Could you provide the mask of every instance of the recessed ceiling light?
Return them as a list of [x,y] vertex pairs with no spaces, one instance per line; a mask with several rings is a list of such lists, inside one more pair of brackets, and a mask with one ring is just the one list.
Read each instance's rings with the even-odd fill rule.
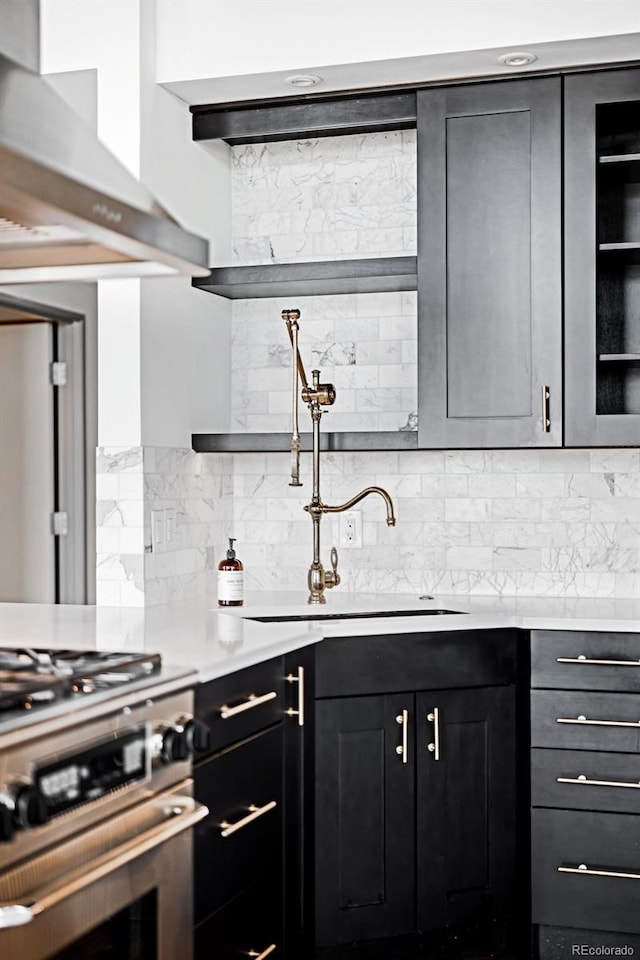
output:
[[316,75],[306,74],[298,74],[289,76],[285,80],[285,82],[296,87],[308,87],[315,86],[322,83],[322,78]]
[[518,67],[529,65],[537,60],[537,56],[529,52],[524,52],[518,51],[505,54],[498,58],[498,63],[505,66]]

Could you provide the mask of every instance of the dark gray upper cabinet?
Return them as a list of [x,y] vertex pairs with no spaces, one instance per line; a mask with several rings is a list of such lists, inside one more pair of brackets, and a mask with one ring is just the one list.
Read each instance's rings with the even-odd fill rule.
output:
[[565,84],[565,351],[566,430],[566,445],[637,445],[640,441],[640,70],[632,69],[566,77]]
[[556,446],[562,443],[561,242],[561,78],[546,78],[417,91],[418,155],[419,446],[426,447]]

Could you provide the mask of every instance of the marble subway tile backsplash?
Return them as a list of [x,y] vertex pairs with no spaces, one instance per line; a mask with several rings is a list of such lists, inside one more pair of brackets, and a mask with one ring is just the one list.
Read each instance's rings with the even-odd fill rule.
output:
[[[223,455],[213,457],[196,453],[188,449],[149,447],[98,448],[97,459],[97,601],[98,606],[142,606],[159,604],[206,593],[210,588],[226,537],[232,535],[232,457]],[[152,549],[151,511],[169,509],[175,512],[174,538],[155,554]]]
[[234,263],[249,264],[307,261],[410,254],[416,252],[416,131],[409,130],[243,145],[232,148],[232,202]]
[[[411,594],[435,593],[519,596],[640,597],[640,449],[607,450],[421,451],[322,454],[321,492],[326,503],[338,504],[373,482],[386,488],[394,499],[397,527],[386,527],[383,501],[373,496],[362,502],[363,548],[340,550],[341,589]],[[302,454],[303,489],[289,488],[289,454],[196,454],[188,449],[146,448],[103,448],[98,451],[97,601],[99,605],[154,605],[214,590],[217,564],[231,535],[238,539],[238,554],[245,565],[248,589],[304,590],[312,552],[311,523],[303,508],[311,496],[310,454]],[[151,510],[176,510],[175,540],[161,553],[151,553]],[[339,515],[322,519],[322,559],[327,564],[331,545],[339,545]]]
[[[291,428],[292,387],[291,348],[281,311],[293,305],[301,310],[299,350],[308,376],[315,367],[321,369],[321,382],[332,382],[336,387],[337,401],[323,416],[322,431],[395,430],[416,430],[417,424],[416,293],[408,292],[296,298],[294,304],[288,299],[238,300],[233,303],[232,365],[233,377],[231,429],[237,432],[289,432]],[[311,423],[307,409],[300,403],[300,430],[310,433]]]
[[[327,454],[322,456],[322,498],[329,504],[341,503],[370,482],[386,487],[394,499],[397,527],[386,527],[383,502],[373,496],[362,502],[364,546],[360,549],[340,549],[338,516],[322,518],[322,559],[326,564],[332,544],[339,546],[342,590],[371,590],[409,594],[433,593],[520,596],[640,597],[640,450],[615,451],[559,450],[475,451]],[[288,488],[289,455],[235,455],[234,460],[234,528],[247,572],[249,589],[305,589],[307,569],[312,557],[311,522],[302,509],[310,496],[309,454],[302,458],[304,489]]]
[[[416,254],[416,131],[387,131],[377,133],[239,146],[232,148],[232,201],[233,255],[235,264],[273,263]],[[323,429],[334,431],[403,430],[417,428],[417,380],[416,365],[417,323],[415,293],[394,292],[248,301],[233,301],[232,365],[235,386],[232,399],[232,431],[287,432],[291,425],[291,351],[281,312],[283,308],[300,307],[300,350],[306,369],[320,368],[323,382],[334,382],[339,398],[323,420]],[[301,414],[301,429],[310,429],[304,409]]]

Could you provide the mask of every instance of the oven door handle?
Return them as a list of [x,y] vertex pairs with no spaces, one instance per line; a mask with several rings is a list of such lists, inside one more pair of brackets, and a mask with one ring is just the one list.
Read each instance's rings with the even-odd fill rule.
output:
[[60,885],[44,888],[36,899],[16,904],[0,904],[0,929],[22,925],[30,922],[36,917],[89,886],[192,827],[209,814],[208,808],[187,796],[174,795],[163,804],[163,811],[166,815],[164,821],[138,836],[118,846],[108,853],[96,859],[89,865],[84,865],[67,874]]

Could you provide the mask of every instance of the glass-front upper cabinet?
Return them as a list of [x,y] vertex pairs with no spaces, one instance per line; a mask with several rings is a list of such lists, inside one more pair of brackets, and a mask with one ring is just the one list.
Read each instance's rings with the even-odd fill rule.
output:
[[566,77],[565,84],[565,443],[569,445],[640,445],[640,68]]

